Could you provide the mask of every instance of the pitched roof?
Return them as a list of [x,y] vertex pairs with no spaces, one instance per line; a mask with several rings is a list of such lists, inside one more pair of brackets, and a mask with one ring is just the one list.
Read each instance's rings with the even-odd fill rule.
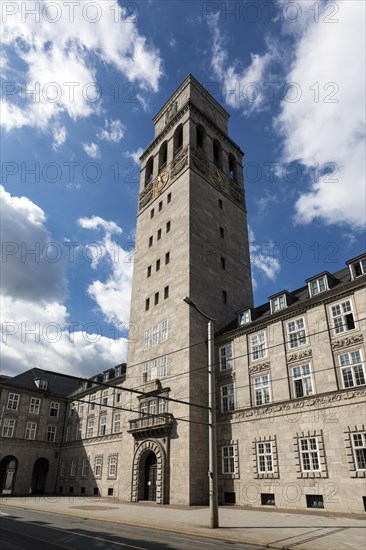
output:
[[[53,373],[37,368],[33,368],[29,370],[1,382],[5,385],[44,394],[47,393],[53,394],[62,397],[66,397],[76,389],[79,385],[78,381],[73,379],[69,379],[55,372]],[[40,379],[48,382],[47,390],[37,388],[35,381]]]

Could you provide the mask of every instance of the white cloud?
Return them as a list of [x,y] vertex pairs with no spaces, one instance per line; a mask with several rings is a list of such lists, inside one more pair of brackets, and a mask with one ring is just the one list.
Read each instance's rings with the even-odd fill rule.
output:
[[171,35],[169,39],[169,45],[172,49],[176,48],[177,44],[177,41],[173,35]]
[[239,68],[239,62],[230,62],[228,53],[225,47],[225,36],[219,26],[219,21],[220,13],[208,17],[208,24],[212,35],[213,41],[211,56],[211,65],[215,75],[220,81],[222,89],[222,96],[230,107],[235,108],[241,108],[244,114],[248,115],[263,108],[265,98],[265,94],[257,92],[263,88],[262,87],[268,67],[275,55],[275,51],[261,55],[251,53],[251,64],[245,68]]
[[[136,22],[113,0],[89,2],[83,0],[75,6],[66,6],[67,3],[40,1],[21,2],[14,15],[8,15],[2,36],[3,45],[11,50],[18,58],[19,62],[16,66],[25,66],[24,71],[19,70],[14,82],[15,95],[8,95],[6,102],[2,104],[2,123],[6,131],[24,126],[31,126],[47,131],[50,121],[57,120],[61,113],[67,113],[73,120],[100,111],[103,93],[97,86],[96,68],[98,61],[111,65],[129,81],[136,82],[142,91],[150,90],[156,92],[162,72],[162,62],[158,51],[147,43],[146,38],[139,33]],[[21,94],[21,86],[25,90],[38,90],[34,96],[27,95],[27,101],[23,101]],[[39,16],[38,23],[35,16],[24,12],[34,9]],[[98,19],[91,23],[92,18]],[[22,101],[16,101],[20,96]]]
[[117,119],[115,120],[111,119],[109,122],[106,118],[104,128],[98,135],[99,138],[110,142],[119,143],[124,136],[124,127],[121,121]]
[[84,143],[82,145],[85,152],[88,156],[94,159],[100,159],[101,157],[101,153],[100,149],[98,145],[92,142],[93,143],[88,144]]
[[[2,317],[2,373],[14,375],[34,366],[67,373],[89,376],[100,370],[117,364],[126,359],[127,344],[121,341],[116,341],[117,331],[111,330],[111,337],[103,336],[101,330],[94,318],[83,324],[73,321],[64,303],[67,283],[63,261],[67,248],[55,243],[46,226],[46,215],[42,209],[26,197],[15,197],[1,187],[3,250],[1,289]],[[60,257],[54,262],[56,252]],[[111,221],[109,228],[115,229]]]
[[272,242],[262,243],[257,243],[253,230],[249,227],[250,256],[251,262],[253,287],[258,288],[258,282],[255,276],[258,272],[261,276],[271,280],[272,281],[276,280],[281,268],[279,259],[275,253],[275,247]]
[[99,242],[100,250],[93,259],[92,267],[96,268],[103,257],[107,261],[111,272],[104,282],[97,280],[90,284],[88,288],[88,293],[96,302],[105,318],[112,323],[125,322],[129,319],[133,264],[133,256],[130,251],[124,249],[114,241],[112,239],[112,234],[118,234],[122,232],[121,228],[114,222],[105,220],[95,216],[89,219],[85,218],[79,219],[78,222],[82,227],[90,229],[103,229],[105,232],[103,239]]
[[130,158],[138,165],[140,165],[140,157],[142,154],[144,150],[144,149],[140,147],[135,151],[127,151],[123,154],[126,156]]
[[[365,64],[365,37],[364,33],[365,5],[362,1],[339,2],[338,23],[306,23],[297,37],[293,63],[287,75],[287,82],[295,82],[302,93],[301,99],[295,103],[282,101],[280,113],[276,121],[276,127],[283,139],[283,162],[298,161],[308,168],[318,164],[320,168],[320,178],[312,184],[310,189],[301,191],[295,206],[297,223],[309,223],[318,217],[328,224],[347,224],[355,228],[363,229],[365,220],[365,156],[364,151],[365,99],[365,81],[363,77]],[[331,162],[339,168],[333,176],[324,177],[324,167]]]
[[53,142],[52,149],[57,150],[65,143],[67,135],[67,131],[65,127],[64,126],[60,126],[56,124],[53,129],[52,131],[53,135]]

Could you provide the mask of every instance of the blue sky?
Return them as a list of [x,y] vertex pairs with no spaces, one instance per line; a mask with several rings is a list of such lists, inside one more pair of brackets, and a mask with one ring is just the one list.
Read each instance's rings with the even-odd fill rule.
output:
[[364,225],[365,217],[364,103],[365,85],[364,2],[350,1],[197,2],[148,0],[131,2],[81,1],[73,6],[60,0],[56,2],[2,2],[3,41],[2,66],[2,236],[3,372],[14,374],[32,366],[88,375],[126,360],[129,305],[139,173],[138,155],[153,138],[152,118],[189,72],[193,74],[230,113],[230,135],[245,151],[244,166],[256,305],[260,304],[277,291],[302,287],[306,278],[323,270],[336,271],[365,249]]

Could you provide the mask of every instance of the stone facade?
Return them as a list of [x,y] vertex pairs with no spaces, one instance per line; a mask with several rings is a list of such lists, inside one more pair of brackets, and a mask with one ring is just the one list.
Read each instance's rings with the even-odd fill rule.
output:
[[[44,418],[39,422],[37,447],[32,445],[32,466],[17,475],[11,489],[14,494],[37,492],[32,479],[33,460],[42,456],[48,460],[50,473],[41,489],[45,492],[109,496],[128,501],[153,500],[161,504],[208,504],[208,475],[207,321],[182,299],[188,296],[209,316],[216,319],[217,452],[220,502],[256,507],[267,506],[289,509],[315,508],[330,511],[360,513],[365,502],[366,446],[364,405],[366,389],[365,366],[365,291],[366,255],[351,259],[347,268],[339,272],[313,275],[300,290],[281,291],[260,307],[253,307],[245,199],[242,174],[242,152],[227,134],[228,113],[191,76],[187,78],[154,118],[155,138],[141,156],[141,176],[136,233],[136,250],[132,292],[129,347],[127,367],[120,365],[66,391],[44,397]],[[19,382],[18,377],[4,381],[1,397],[6,417],[18,414],[17,431],[10,433],[2,420],[1,430],[6,447],[0,458],[14,457],[20,465],[30,447],[23,434],[29,415],[31,388],[22,391],[23,415],[8,410],[9,384],[14,388]],[[56,442],[47,442],[49,400],[59,396],[61,405]],[[10,473],[9,460],[0,462],[2,484]]]

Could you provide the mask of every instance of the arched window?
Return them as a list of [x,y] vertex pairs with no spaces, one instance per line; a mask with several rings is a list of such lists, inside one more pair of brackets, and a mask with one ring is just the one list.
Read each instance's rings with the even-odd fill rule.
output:
[[198,124],[196,127],[196,145],[197,149],[204,149],[205,141],[205,131],[202,125]]
[[160,170],[166,165],[167,161],[167,142],[165,141],[161,146],[159,152],[159,170]]
[[228,156],[229,168],[229,173],[230,179],[231,179],[236,182],[237,180],[237,164],[235,156],[231,153],[230,152]]
[[221,169],[222,165],[222,150],[221,145],[216,138],[213,142],[213,156],[214,164]]
[[154,159],[152,155],[148,160],[146,164],[145,171],[145,188],[153,179],[153,169]]
[[183,145],[183,127],[181,123],[176,129],[174,135],[174,140],[173,153],[174,155],[181,150],[181,149]]

